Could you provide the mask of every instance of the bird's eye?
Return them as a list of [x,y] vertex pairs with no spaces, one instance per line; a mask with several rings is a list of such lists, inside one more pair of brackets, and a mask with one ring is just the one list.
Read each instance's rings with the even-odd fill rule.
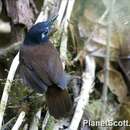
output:
[[42,35],[41,34],[42,40],[45,36],[45,35],[43,32]]
[[43,32],[42,33],[41,35],[42,39],[46,36],[48,35],[48,30],[46,30]]

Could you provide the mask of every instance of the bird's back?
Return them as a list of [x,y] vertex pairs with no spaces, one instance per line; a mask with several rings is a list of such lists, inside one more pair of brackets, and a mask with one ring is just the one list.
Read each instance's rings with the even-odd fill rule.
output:
[[[55,84],[62,89],[64,89],[66,86],[65,76],[63,70],[61,61],[59,55],[57,51],[51,43],[46,43],[48,44],[42,44],[34,46],[29,46],[23,45],[20,50],[20,65],[21,70],[20,72],[27,85],[28,85],[35,88],[39,91],[38,89],[40,89],[40,93],[42,93],[48,88],[46,87],[53,85],[51,84]],[[28,80],[25,79],[31,76],[33,81],[32,81],[29,82],[33,82],[33,84],[28,83]],[[41,84],[37,84],[37,87],[35,87],[34,79]],[[41,87],[43,90],[43,92],[41,92]],[[29,79],[31,80],[31,78]]]

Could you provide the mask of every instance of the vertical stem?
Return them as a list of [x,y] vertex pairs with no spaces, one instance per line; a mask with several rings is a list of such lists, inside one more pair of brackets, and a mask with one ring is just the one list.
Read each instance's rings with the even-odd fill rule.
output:
[[50,116],[49,111],[47,111],[44,119],[42,125],[42,130],[45,130],[45,128],[47,124],[48,120]]
[[60,49],[60,56],[62,61],[63,67],[64,69],[65,67],[65,62],[67,58],[67,39],[68,41],[67,33],[68,33],[67,29],[68,25],[68,21],[70,20],[71,14],[74,6],[75,0],[69,0],[67,6],[65,14],[63,21],[63,29],[64,31],[62,35]]
[[68,2],[68,0],[62,0],[61,3],[60,8],[58,13],[57,24],[60,28],[62,21],[64,17],[65,10],[67,6]]
[[[107,40],[106,51],[106,59],[104,69],[105,67],[104,71],[105,69],[104,73],[105,71],[104,76],[104,84],[103,88],[102,101],[103,101],[102,110],[101,120],[106,120],[105,117],[106,119],[105,115],[107,110],[107,103],[108,97],[107,99],[108,87],[107,87],[109,80],[109,71],[110,57],[110,48],[111,40],[112,34],[111,36],[112,32],[112,18],[113,8],[115,1],[116,0],[112,0],[111,4],[109,8],[108,24],[107,34],[108,34]],[[99,128],[102,130],[106,130],[109,128],[105,127],[101,128],[103,127]]]

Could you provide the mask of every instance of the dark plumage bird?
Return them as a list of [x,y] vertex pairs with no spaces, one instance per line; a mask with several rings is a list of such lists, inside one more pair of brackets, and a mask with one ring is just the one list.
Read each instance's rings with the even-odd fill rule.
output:
[[45,22],[38,23],[31,28],[27,33],[25,37],[24,41],[20,49],[20,74],[23,80],[26,85],[31,87],[35,90],[40,93],[46,93],[46,99],[50,114],[56,118],[67,117],[71,109],[72,103],[69,95],[67,89],[67,79],[65,74],[63,70],[62,64],[58,53],[56,49],[53,45],[49,40],[49,34],[51,31],[51,26],[55,19],[56,18],[53,18]]

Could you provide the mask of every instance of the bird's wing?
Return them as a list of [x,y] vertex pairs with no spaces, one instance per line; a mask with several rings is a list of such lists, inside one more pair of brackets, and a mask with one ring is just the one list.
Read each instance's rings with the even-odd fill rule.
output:
[[66,81],[62,66],[62,64],[60,60],[59,55],[57,51],[53,46],[51,43],[46,43],[48,44],[33,46],[25,46],[21,47],[20,54],[20,64],[22,73],[27,81],[28,82],[32,82],[27,84],[29,84],[29,86],[35,87],[31,84],[37,84],[36,88],[40,89],[41,88],[44,90],[46,90],[47,86],[51,86],[51,85],[55,84],[59,87],[63,89],[66,88]]
[[20,74],[24,82],[27,86],[29,86],[38,92],[41,93],[45,92],[47,90],[47,86],[45,85],[43,81],[36,76],[35,71],[33,71],[30,67],[25,65],[26,64],[20,64]]

